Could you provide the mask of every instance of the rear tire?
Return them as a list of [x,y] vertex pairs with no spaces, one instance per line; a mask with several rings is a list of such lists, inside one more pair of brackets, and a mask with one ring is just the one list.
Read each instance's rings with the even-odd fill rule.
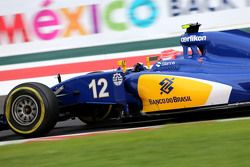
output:
[[50,88],[40,83],[30,82],[32,83],[27,83],[21,84],[17,86],[13,89],[11,91],[8,95],[5,101],[4,113],[8,124],[11,129],[16,133],[22,136],[27,137],[33,137],[42,136],[48,133],[55,125],[57,121],[58,117],[58,108],[57,99],[55,95]]

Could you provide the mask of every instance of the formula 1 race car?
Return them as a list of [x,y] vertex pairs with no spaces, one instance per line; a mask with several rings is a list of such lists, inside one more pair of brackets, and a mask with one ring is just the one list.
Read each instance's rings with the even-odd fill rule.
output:
[[[188,24],[183,26],[186,30],[185,34],[181,36],[180,41],[183,48],[183,53],[170,58],[163,58],[155,63],[150,70],[142,64],[138,62],[133,69],[126,69],[125,62],[121,62],[121,66],[117,70],[109,72],[95,72],[80,76],[61,82],[59,76],[59,83],[50,88],[42,84],[33,82],[29,83],[24,83],[14,88],[8,95],[5,102],[4,115],[2,120],[2,124],[6,124],[16,133],[25,137],[40,136],[45,134],[51,130],[58,121],[63,121],[73,117],[77,117],[84,122],[88,124],[93,124],[105,120],[121,119],[128,117],[137,117],[178,113],[182,113],[186,111],[196,111],[224,109],[232,109],[238,107],[248,107],[250,103],[250,35],[242,31],[236,30],[217,32],[199,32],[200,23],[193,24]],[[149,57],[147,62],[157,58],[153,57]]]

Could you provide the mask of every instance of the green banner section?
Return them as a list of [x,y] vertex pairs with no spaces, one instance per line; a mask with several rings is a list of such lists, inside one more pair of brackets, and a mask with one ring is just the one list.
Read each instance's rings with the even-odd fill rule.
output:
[[168,47],[178,46],[179,44],[179,37],[174,37],[172,38],[168,38],[153,40],[143,41],[137,42],[133,42],[117,44],[106,45],[91,47],[64,50],[47,52],[20,55],[7,57],[1,57],[0,60],[0,65],[6,65],[23,63],[44,61],[68,58],[73,58],[87,56],[94,56],[98,55],[116,53],[123,52],[136,51],[148,49],[155,49],[159,48]]
[[[23,63],[34,62],[53,60],[60,59],[68,58],[72,58],[88,56],[93,56],[105,54],[119,53],[123,52],[136,51],[150,49],[155,49],[167,47],[173,47],[178,46],[180,45],[179,41],[179,37],[174,37],[170,38],[165,38],[153,40],[141,41],[124,43],[107,45],[98,46],[92,47],[88,47],[73,49],[64,50],[47,52],[38,53],[30,54],[16,55],[18,56],[1,57],[0,60],[0,65],[6,65]],[[243,28],[245,29],[240,29],[243,31],[250,33],[250,28]]]

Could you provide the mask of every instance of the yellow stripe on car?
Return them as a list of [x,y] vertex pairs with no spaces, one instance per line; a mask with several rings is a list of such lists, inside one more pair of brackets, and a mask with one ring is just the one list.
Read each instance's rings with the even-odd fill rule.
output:
[[171,110],[176,109],[196,107],[205,105],[211,93],[213,85],[206,83],[201,80],[197,80],[190,78],[177,76],[159,75],[151,74],[141,75],[138,82],[138,94],[142,100],[143,106],[143,112],[151,112],[165,110]]

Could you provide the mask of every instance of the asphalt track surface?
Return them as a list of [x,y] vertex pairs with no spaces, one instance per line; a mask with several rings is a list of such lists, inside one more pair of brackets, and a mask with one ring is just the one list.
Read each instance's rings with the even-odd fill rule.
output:
[[[132,121],[124,123],[112,123],[93,126],[88,126],[79,120],[78,119],[65,121],[63,122],[59,122],[55,127],[47,136],[55,136],[71,134],[85,133],[105,131],[111,130],[115,130],[131,128],[144,127],[159,125],[170,124],[175,123],[194,122],[208,120],[212,120],[229,118],[248,117],[250,116],[250,112],[239,112],[229,113],[225,112],[221,113],[215,112],[211,113],[211,112],[207,113],[199,112],[200,113],[190,114],[182,114],[181,116],[161,117],[157,119],[152,120],[140,121]],[[6,130],[4,131],[0,131],[0,142],[5,141],[7,141],[23,139],[23,137],[20,137],[10,130]],[[0,113],[2,113],[4,98],[0,96],[0,106],[1,110]]]
[[5,98],[5,96],[0,96],[0,115],[3,111],[3,106]]

